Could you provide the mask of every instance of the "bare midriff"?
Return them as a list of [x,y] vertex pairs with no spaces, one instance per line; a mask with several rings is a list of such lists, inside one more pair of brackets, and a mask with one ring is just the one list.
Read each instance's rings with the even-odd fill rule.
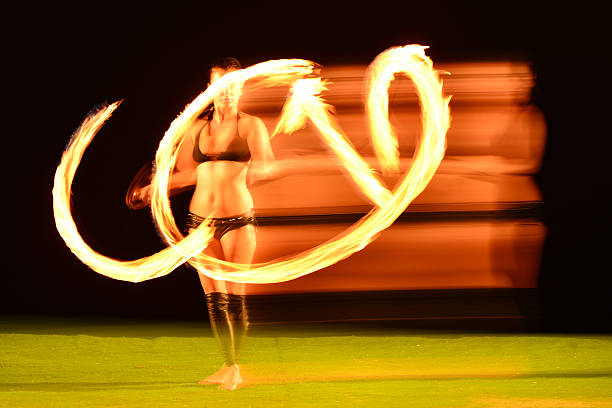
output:
[[247,163],[230,161],[208,161],[200,164],[197,168],[197,183],[190,203],[189,212],[205,217],[214,211],[214,218],[229,217],[245,213],[253,208],[253,199],[246,185]]

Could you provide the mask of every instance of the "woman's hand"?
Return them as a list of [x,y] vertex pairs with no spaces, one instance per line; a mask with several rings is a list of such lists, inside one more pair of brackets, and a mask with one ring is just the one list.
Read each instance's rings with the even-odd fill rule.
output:
[[255,184],[266,180],[272,178],[272,172],[271,165],[265,165],[265,166],[260,163],[251,163],[247,171],[246,178],[246,182],[247,186],[251,186]]
[[256,173],[251,166],[247,171],[246,178],[246,183],[248,187],[252,186],[257,180],[257,174],[254,173]]
[[149,205],[151,201],[151,186],[150,184],[142,187],[133,191],[133,199],[136,200],[140,201],[146,204],[147,205]]

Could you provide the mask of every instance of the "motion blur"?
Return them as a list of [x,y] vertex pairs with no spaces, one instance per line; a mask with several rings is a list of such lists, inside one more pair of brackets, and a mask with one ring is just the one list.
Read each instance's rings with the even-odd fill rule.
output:
[[[452,95],[452,123],[447,135],[447,153],[430,183],[395,223],[366,248],[343,261],[312,274],[284,283],[247,285],[247,293],[265,295],[330,293],[328,298],[334,298],[333,293],[355,292],[355,300],[372,292],[422,291],[450,290],[536,288],[543,244],[546,232],[539,216],[542,197],[533,178],[539,167],[545,145],[546,127],[543,115],[529,100],[535,78],[526,62],[501,62],[440,64],[437,69],[451,73],[443,77],[445,93]],[[252,188],[259,220],[258,245],[254,262],[264,262],[311,248],[333,237],[370,210],[373,206],[348,178],[338,159],[322,140],[315,127],[310,126],[289,136],[272,139],[273,150],[286,176]],[[378,168],[364,112],[365,66],[334,66],[323,68],[321,76],[329,81],[325,98],[335,109],[337,122],[360,155],[374,168]],[[421,113],[414,86],[408,77],[396,76],[389,89],[389,118],[399,141],[400,162],[397,176],[385,173],[381,177],[392,191],[400,175],[410,168],[421,130]],[[241,109],[255,113],[272,129],[275,125],[287,91],[283,88],[266,88],[244,95]],[[301,316],[272,307],[262,307],[261,321],[362,319],[366,318],[403,317],[401,313],[369,312],[362,304],[358,311],[307,313]],[[502,315],[520,318],[523,312],[513,299],[500,306]]]

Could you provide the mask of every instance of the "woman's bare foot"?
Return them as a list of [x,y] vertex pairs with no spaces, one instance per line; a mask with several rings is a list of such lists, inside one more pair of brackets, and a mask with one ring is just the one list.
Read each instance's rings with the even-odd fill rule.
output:
[[218,388],[221,390],[230,390],[232,391],[242,384],[242,378],[240,373],[240,369],[238,365],[234,364],[226,371],[225,376],[221,384]]
[[225,364],[223,364],[223,366],[216,372],[211,375],[200,381],[199,382],[198,384],[202,385],[215,384],[222,384],[226,374],[226,372],[231,368]]

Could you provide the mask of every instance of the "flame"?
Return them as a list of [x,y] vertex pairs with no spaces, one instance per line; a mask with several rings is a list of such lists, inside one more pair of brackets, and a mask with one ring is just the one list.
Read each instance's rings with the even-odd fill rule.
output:
[[75,133],[63,154],[60,164],[56,170],[53,191],[53,207],[56,226],[60,235],[74,254],[83,262],[95,271],[111,278],[133,282],[138,282],[166,275],[186,261],[192,256],[202,251],[206,246],[213,234],[212,229],[206,227],[197,229],[185,241],[185,247],[190,247],[192,252],[179,253],[171,248],[167,248],[151,256],[131,261],[121,261],[101,255],[88,246],[79,234],[71,213],[70,200],[72,194],[71,187],[76,171],[85,150],[104,123],[121,102],[116,102],[89,115]]
[[[245,69],[229,73],[216,81],[192,102],[172,123],[161,141],[156,154],[156,170],[152,182],[152,214],[162,235],[172,250],[167,253],[168,258],[192,258],[188,261],[201,272],[215,279],[249,283],[275,283],[297,278],[333,264],[362,249],[383,230],[392,224],[411,202],[428,184],[443,158],[446,146],[446,133],[450,125],[449,97],[444,98],[441,81],[424,51],[427,47],[410,45],[387,50],[376,58],[370,70],[370,92],[368,100],[368,111],[378,158],[386,171],[398,168],[397,138],[389,126],[387,90],[394,73],[402,72],[410,76],[416,85],[423,113],[423,135],[411,168],[392,193],[384,186],[356,151],[330,116],[330,108],[319,95],[326,89],[325,82],[318,78],[310,78],[315,64],[302,60],[280,60],[264,62]],[[234,82],[242,83],[254,77],[264,77],[263,83],[270,85],[289,81],[294,82],[291,95],[285,106],[273,135],[283,132],[290,133],[304,126],[308,117],[343,163],[354,181],[375,206],[366,216],[330,241],[297,255],[259,264],[238,264],[219,260],[201,253],[211,233],[203,224],[184,239],[172,215],[168,194],[168,183],[185,131],[198,114],[225,87]],[[93,258],[98,262],[92,267],[92,259],[82,257],[73,247],[72,236],[66,237],[60,232],[67,244],[80,259],[97,271],[109,276],[104,269],[105,263],[117,269],[116,261],[99,256]],[[113,275],[129,281],[130,273],[114,269]],[[147,273],[148,278],[169,273],[161,268]],[[60,200],[60,206],[69,203],[69,194]],[[62,182],[61,175],[59,180],[56,172],[56,185]],[[383,106],[376,107],[376,99]]]
[[[53,192],[53,204],[55,223],[60,235],[72,252],[84,263],[97,272],[110,278],[132,282],[138,282],[166,275],[195,255],[202,252],[206,247],[214,232],[205,221],[176,247],[169,247],[151,256],[129,261],[122,261],[107,257],[93,250],[82,238],[79,233],[71,213],[71,187],[76,171],[85,151],[99,130],[121,103],[116,102],[90,114],[73,135],[63,155],[55,174]],[[247,77],[262,77],[258,86],[266,86],[293,81],[312,73],[315,64],[304,60],[293,59],[270,61],[258,64],[240,72],[238,76],[231,73],[216,81],[202,94],[198,96],[172,124],[165,136],[180,143],[174,146],[174,156],[156,161],[158,168],[173,168],[176,154],[182,141],[180,137],[197,116],[230,81],[245,81]],[[154,213],[160,207],[152,206],[154,220],[162,219],[176,230],[176,225],[167,202],[161,213]],[[166,195],[169,173],[156,172],[152,195],[159,201],[159,184],[163,186]],[[160,148],[169,142],[167,137],[163,139]],[[269,78],[268,72],[273,72],[273,78]]]
[[[411,45],[405,47],[393,48],[383,53],[381,60],[391,64],[393,72],[404,72],[412,78],[417,88],[423,111],[423,129],[422,142],[417,150],[412,167],[393,193],[384,187],[338,129],[329,113],[329,106],[317,95],[326,89],[320,78],[297,79],[274,134],[295,131],[304,125],[306,116],[310,119],[341,160],[357,184],[376,206],[369,214],[338,236],[319,246],[294,256],[258,264],[244,265],[219,260],[200,253],[189,262],[199,271],[215,279],[249,283],[273,283],[287,281],[313,272],[333,264],[364,248],[379,233],[393,223],[409,204],[428,184],[443,158],[446,146],[446,133],[450,125],[449,98],[443,96],[442,83],[432,66],[432,62],[425,54],[426,47]],[[158,221],[159,228],[168,239],[170,245],[179,246],[182,236],[177,226]],[[163,186],[158,193],[163,192],[152,203],[152,207],[168,204],[167,187]],[[172,149],[161,145],[156,158],[167,160],[166,156],[172,156]],[[379,144],[398,143],[395,136],[387,134]],[[370,123],[377,127],[381,121],[388,121],[388,115]],[[162,168],[158,163],[158,173],[164,172],[169,175],[170,167]],[[380,134],[373,134],[374,138],[381,138]]]

